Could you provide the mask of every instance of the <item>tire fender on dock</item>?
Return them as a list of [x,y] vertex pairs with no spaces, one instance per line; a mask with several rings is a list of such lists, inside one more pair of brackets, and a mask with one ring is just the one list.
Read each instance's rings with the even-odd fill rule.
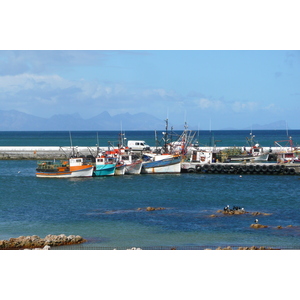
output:
[[289,172],[287,172],[291,175],[295,175],[296,173],[295,168],[289,168]]
[[255,165],[255,170],[256,172],[260,172],[262,168],[261,167],[260,165]]
[[215,171],[216,170],[216,166],[215,165],[211,165],[210,167],[210,171]]
[[196,170],[197,172],[201,172],[202,167],[200,166],[202,165],[196,165]]
[[283,171],[283,175],[284,174],[286,175],[289,174],[289,168],[285,167]]
[[281,170],[281,166],[280,165],[276,165],[274,169],[275,169],[276,172],[280,172]]
[[252,172],[256,169],[255,168],[254,165],[249,165],[248,168],[249,171]]
[[219,172],[223,171],[223,166],[221,165],[217,165],[216,168],[217,171]]
[[205,164],[203,167],[204,170],[206,171],[210,170],[210,165],[209,164]]

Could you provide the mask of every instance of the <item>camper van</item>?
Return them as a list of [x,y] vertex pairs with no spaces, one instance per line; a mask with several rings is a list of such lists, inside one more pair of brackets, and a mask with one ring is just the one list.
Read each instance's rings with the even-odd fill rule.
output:
[[130,148],[135,151],[139,151],[150,150],[150,146],[146,144],[146,142],[145,141],[133,140],[128,140],[128,148]]

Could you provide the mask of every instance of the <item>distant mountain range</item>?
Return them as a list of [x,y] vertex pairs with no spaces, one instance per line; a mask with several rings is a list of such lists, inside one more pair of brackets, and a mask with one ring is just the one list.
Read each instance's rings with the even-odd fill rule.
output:
[[[254,124],[250,127],[244,128],[244,130],[252,130],[250,129],[257,130],[283,130],[287,129],[287,126],[286,121],[282,120],[280,121],[279,121],[263,125],[255,124]],[[288,129],[290,129],[289,127]]]
[[[49,118],[44,118],[35,116],[14,110],[6,111],[0,110],[0,131],[58,131],[103,130],[130,130],[164,130],[166,122],[146,113],[131,114],[129,113],[120,114],[112,116],[106,111],[94,117],[88,119],[84,119],[78,114],[55,115]],[[264,125],[255,124],[250,127],[244,128],[242,130],[286,130],[286,121],[279,121]],[[196,130],[197,126],[189,126],[190,129]],[[236,130],[236,128],[224,128],[224,130]]]
[[164,129],[165,125],[164,121],[145,113],[132,114],[126,113],[112,116],[107,112],[105,111],[98,115],[89,119],[84,119],[78,114],[55,115],[49,118],[43,118],[20,112],[15,110],[5,111],[0,111],[0,131],[48,131],[91,130],[121,130],[121,126],[125,130],[159,130]]

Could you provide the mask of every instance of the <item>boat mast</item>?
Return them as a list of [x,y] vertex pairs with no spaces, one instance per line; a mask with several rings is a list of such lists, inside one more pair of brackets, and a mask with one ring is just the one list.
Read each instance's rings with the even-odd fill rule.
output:
[[168,133],[168,117],[165,121],[166,123],[166,131],[164,133],[164,152],[167,153],[167,147]]
[[72,151],[72,157],[75,157],[74,146],[73,148],[72,141],[71,133],[69,130],[70,143]]
[[155,142],[156,150],[157,152],[158,142],[157,137],[157,133],[155,129]]

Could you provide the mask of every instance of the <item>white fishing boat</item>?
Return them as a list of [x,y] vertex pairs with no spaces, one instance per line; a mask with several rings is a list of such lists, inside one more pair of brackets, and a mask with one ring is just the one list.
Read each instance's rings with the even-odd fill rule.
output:
[[[290,138],[287,140],[276,141],[273,143],[281,148],[277,154],[277,161],[283,163],[299,163],[299,159],[297,155],[298,151],[297,147],[294,146],[293,142],[292,137],[288,137]],[[279,143],[282,143],[285,142],[285,145],[283,146]]]
[[125,134],[121,132],[119,135],[118,148],[113,148],[110,152],[110,154],[118,161],[115,173],[119,174],[117,175],[122,175],[126,174],[131,175],[137,175],[141,173],[142,164],[142,160],[138,158],[138,156],[132,152],[130,148],[125,146],[124,146],[126,138],[125,139]]
[[123,161],[119,162],[119,160],[116,165],[115,171],[115,175],[118,176],[124,175],[126,170],[125,167],[125,165]]
[[141,173],[142,165],[142,160],[138,159],[133,159],[132,154],[127,154],[129,155],[122,155],[121,158],[125,165],[125,174],[133,175],[137,175]]
[[143,161],[141,173],[148,174],[174,173],[180,173],[181,171],[181,156],[177,154],[152,154],[150,153],[143,156],[144,161]]
[[257,161],[255,162],[262,161],[268,161],[269,157],[269,152],[264,152],[264,148],[254,141],[255,134],[254,136],[251,131],[250,136],[250,138],[246,137],[246,139],[250,147],[249,151],[247,150],[246,152],[246,147],[244,147],[244,153],[243,153],[239,155],[233,155],[228,157],[230,161]]

